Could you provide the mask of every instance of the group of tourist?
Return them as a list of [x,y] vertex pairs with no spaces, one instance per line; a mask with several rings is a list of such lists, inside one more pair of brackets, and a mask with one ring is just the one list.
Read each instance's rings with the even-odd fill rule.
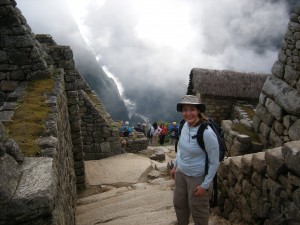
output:
[[165,144],[165,140],[168,133],[169,130],[169,143],[170,145],[174,145],[176,140],[178,137],[179,128],[176,122],[171,123],[169,127],[169,129],[166,124],[162,123],[159,125],[155,122],[147,129],[149,129],[149,133],[147,136],[149,140],[149,145],[154,146],[158,146],[158,144],[163,145]]
[[176,140],[178,137],[179,127],[176,122],[172,122],[168,128],[166,123],[161,123],[159,126],[156,122],[149,126],[148,129],[148,136],[147,133],[147,127],[146,123],[138,123],[136,127],[132,127],[129,125],[129,121],[125,121],[120,130],[120,136],[125,137],[129,137],[132,133],[133,131],[140,132],[144,133],[147,137],[149,141],[149,145],[152,146],[158,146],[158,144],[163,145],[165,144],[165,140],[169,130],[169,143],[170,145],[174,145]]
[[126,121],[122,126],[120,129],[120,133],[119,131],[120,136],[125,137],[129,137],[132,133],[133,131],[140,132],[144,133],[146,136],[146,125],[145,123],[141,124],[142,123],[138,123],[136,127],[132,127],[129,125],[129,121]]

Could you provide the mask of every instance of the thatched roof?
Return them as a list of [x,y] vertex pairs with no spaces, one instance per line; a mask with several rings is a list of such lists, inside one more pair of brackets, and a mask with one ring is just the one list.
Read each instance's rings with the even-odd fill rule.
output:
[[190,80],[188,90],[188,94],[194,94],[198,92],[201,94],[209,94],[219,96],[236,97],[256,99],[258,98],[261,92],[264,83],[266,79],[269,74],[244,73],[225,70],[212,70],[197,68],[193,68],[190,74]]

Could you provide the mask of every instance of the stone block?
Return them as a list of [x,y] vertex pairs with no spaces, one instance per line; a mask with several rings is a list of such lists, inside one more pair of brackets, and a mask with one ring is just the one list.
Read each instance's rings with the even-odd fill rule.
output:
[[235,156],[237,157],[231,157],[229,163],[229,167],[230,167],[232,172],[237,179],[239,175],[242,168],[242,163],[241,158],[243,157],[239,156]]
[[277,135],[275,131],[273,130],[272,129],[270,135],[269,140],[272,145],[276,147],[279,147],[283,145],[283,141],[281,137]]
[[278,78],[274,76],[269,76],[264,84],[262,91],[265,94],[270,98],[271,98],[282,108],[288,113],[296,116],[300,115],[300,93],[295,89],[291,87],[285,82]]
[[273,115],[263,106],[260,104],[258,104],[256,110],[256,116],[260,118],[264,123],[271,127],[273,123],[274,119]]
[[[289,85],[294,86],[297,82],[298,78],[299,80],[300,73],[294,69],[294,68],[290,66],[286,66],[285,69],[284,75],[284,79],[286,80]],[[300,45],[300,41],[298,41],[299,43]]]
[[55,137],[49,136],[51,137],[43,137],[36,140],[37,145],[38,145],[43,148],[57,148],[58,146],[58,139]]
[[236,136],[236,138],[240,143],[249,144],[251,141],[251,137],[247,135],[240,134]]
[[288,178],[290,179],[292,184],[297,187],[300,187],[300,177],[297,176],[292,173],[289,172],[288,174]]
[[291,116],[292,115],[287,115],[283,117],[283,124],[285,127],[285,128],[289,129],[290,127],[293,123]]
[[[283,78],[284,74],[284,68],[285,70],[284,64],[279,61],[276,61],[273,65],[272,70],[271,68],[271,72],[274,73],[272,74],[279,78]],[[259,102],[263,105],[265,104],[263,103]],[[260,102],[261,98],[261,96],[259,99]]]
[[287,173],[287,168],[284,162],[284,160],[281,147],[277,147],[279,148],[270,149],[265,152],[265,157],[267,164],[270,168],[271,169],[267,172],[275,171],[274,172],[273,174],[269,174],[275,176],[274,178],[278,176],[279,175]]
[[[19,168],[18,164],[13,157],[7,154],[4,154],[4,155],[0,157],[0,169],[1,173],[0,192],[0,200],[1,208],[5,206],[12,198],[17,188],[22,172]],[[5,211],[0,210],[2,213],[0,211],[0,217],[3,212]]]
[[287,168],[300,177],[300,141],[294,141],[286,143],[285,143],[283,147],[282,148],[282,153],[284,161],[287,167]]
[[300,119],[299,119],[294,123],[293,123],[288,132],[290,140],[294,141],[299,140],[300,140]]
[[275,132],[279,135],[282,135],[284,130],[284,128],[283,124],[277,121],[275,121],[274,124],[274,128]]
[[227,158],[225,159],[223,160],[225,161],[220,162],[220,164],[217,171],[218,175],[218,176],[226,178],[227,177],[230,170],[229,169],[229,164],[230,160],[231,159]]
[[258,133],[259,129],[260,123],[261,120],[255,115],[252,121],[252,126],[255,132]]
[[281,108],[276,102],[269,98],[267,98],[265,105],[265,106],[269,113],[270,112],[278,121],[282,120],[283,114],[283,110]]
[[261,152],[253,154],[252,159],[252,164],[255,171],[260,174],[264,175],[266,171],[267,164],[266,163],[265,156],[265,152]]
[[262,182],[264,178],[263,176],[259,174],[255,171],[254,171],[251,178],[251,183],[255,186],[260,190],[262,190]]
[[256,217],[261,218],[263,219],[268,217],[268,213],[271,207],[271,204],[268,202],[266,200],[261,194],[259,190],[255,189],[251,194],[250,198],[250,202],[253,215]]
[[259,130],[262,135],[266,138],[268,139],[271,131],[271,128],[268,126],[263,122],[262,123],[261,121]]
[[268,188],[270,192],[270,194],[272,194],[274,196],[279,196],[281,191],[283,190],[282,184],[281,186],[279,183],[272,179],[268,179]]
[[246,176],[250,178],[253,170],[252,163],[251,164],[252,160],[253,154],[245,154],[247,155],[243,155],[241,159],[241,166],[242,166],[241,170]]
[[285,175],[280,175],[278,179],[280,183],[280,185],[282,185],[289,198],[292,198],[292,194],[294,190],[294,188],[292,184],[291,179],[289,179],[289,177]]

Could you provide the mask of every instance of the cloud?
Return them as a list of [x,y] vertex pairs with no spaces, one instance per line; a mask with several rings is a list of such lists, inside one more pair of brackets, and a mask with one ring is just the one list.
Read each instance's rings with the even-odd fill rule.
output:
[[[167,0],[163,1],[155,0],[150,1],[142,0],[115,0],[95,1],[87,1],[85,6],[80,6],[83,11],[77,21],[81,21],[80,28],[85,40],[95,54],[101,61],[118,79],[122,84],[125,96],[136,105],[137,112],[143,114],[151,114],[152,120],[156,117],[173,120],[169,117],[176,117],[175,106],[180,97],[186,93],[190,70],[195,67],[214,69],[229,69],[244,72],[258,72],[269,73],[273,64],[276,60],[281,41],[285,32],[289,18],[287,2],[283,1],[267,0],[263,1],[259,0],[217,0],[213,1],[195,0]],[[73,38],[72,49],[76,50],[77,33],[72,33],[77,25],[67,21],[72,17],[71,7],[66,3],[56,0],[51,1],[41,0],[28,0],[26,1],[16,1],[35,32],[44,32],[52,34],[58,42]]]

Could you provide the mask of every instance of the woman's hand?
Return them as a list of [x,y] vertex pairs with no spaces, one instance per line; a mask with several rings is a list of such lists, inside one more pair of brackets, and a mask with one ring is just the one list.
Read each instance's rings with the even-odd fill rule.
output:
[[206,189],[203,189],[200,185],[196,187],[194,191],[194,193],[197,197],[201,197],[204,196],[207,191]]
[[175,169],[174,166],[171,170],[171,178],[175,180]]

